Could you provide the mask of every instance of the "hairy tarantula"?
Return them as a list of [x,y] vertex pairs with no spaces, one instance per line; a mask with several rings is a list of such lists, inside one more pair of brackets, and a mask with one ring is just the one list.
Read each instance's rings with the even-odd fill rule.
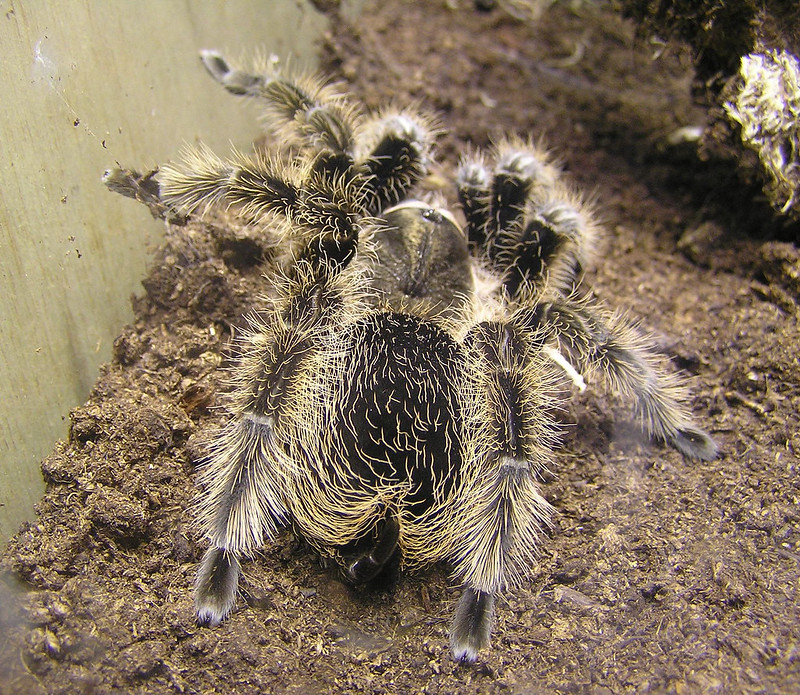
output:
[[465,228],[445,209],[410,197],[432,163],[435,126],[415,109],[390,109],[367,116],[334,88],[312,79],[289,79],[270,69],[258,74],[232,68],[219,54],[206,50],[201,57],[210,74],[230,92],[264,100],[268,122],[278,137],[270,155],[236,155],[225,161],[202,147],[188,151],[181,162],[144,177],[119,168],[105,173],[108,187],[144,201],[163,216],[202,213],[211,205],[227,206],[274,238],[280,256],[269,276],[278,296],[243,340],[228,424],[211,442],[201,476],[200,522],[211,544],[196,574],[195,607],[199,623],[216,625],[234,609],[242,556],[250,556],[289,525],[322,554],[335,559],[347,581],[360,584],[374,578],[397,554],[406,568],[446,561],[464,588],[449,631],[453,658],[472,662],[489,641],[497,593],[518,585],[530,565],[552,510],[537,484],[557,442],[556,409],[565,401],[568,385],[594,373],[632,402],[644,432],[691,457],[708,460],[717,454],[712,438],[692,423],[681,380],[665,370],[644,336],[621,314],[607,310],[579,285],[598,231],[590,209],[562,180],[558,168],[534,145],[517,139],[502,140],[489,155],[474,154],[461,160],[456,179]]

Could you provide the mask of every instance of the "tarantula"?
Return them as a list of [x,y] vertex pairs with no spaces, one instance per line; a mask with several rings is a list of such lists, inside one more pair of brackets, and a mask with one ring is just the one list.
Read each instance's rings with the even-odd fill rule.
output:
[[200,522],[211,544],[196,574],[195,609],[200,624],[218,625],[234,608],[242,556],[250,556],[289,525],[323,555],[334,558],[348,582],[363,583],[375,578],[395,556],[408,568],[446,561],[463,588],[450,629],[451,652],[456,660],[473,661],[490,640],[496,595],[520,583],[531,563],[553,510],[538,486],[540,475],[550,464],[558,436],[556,413],[572,382],[597,373],[614,390],[631,399],[644,432],[691,457],[708,460],[717,454],[712,438],[692,423],[681,381],[663,367],[644,336],[620,313],[607,310],[579,284],[591,256],[597,231],[591,208],[563,181],[559,170],[537,146],[519,139],[502,139],[489,154],[463,157],[455,178],[465,226],[441,206],[410,197],[433,163],[435,122],[412,108],[365,114],[336,89],[314,79],[289,79],[273,69],[255,73],[235,69],[217,52],[204,51],[202,64],[230,93],[262,99],[275,140],[269,155],[218,157],[202,146],[188,151],[180,162],[143,177],[120,168],[105,173],[110,188],[138,198],[166,217],[199,213],[223,204],[270,235],[281,252],[268,278],[278,294],[270,309],[255,319],[241,346],[228,424],[211,441],[201,476]]

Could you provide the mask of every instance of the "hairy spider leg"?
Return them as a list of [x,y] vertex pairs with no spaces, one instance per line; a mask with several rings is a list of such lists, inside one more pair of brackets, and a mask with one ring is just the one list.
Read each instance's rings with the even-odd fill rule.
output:
[[236,155],[233,159],[223,160],[203,146],[185,151],[182,162],[163,167],[159,175],[162,200],[168,205],[191,214],[198,209],[204,210],[214,205],[224,204],[237,206],[242,214],[255,222],[284,218],[289,224],[273,226],[295,250],[296,258],[314,263],[335,263],[343,267],[352,259],[358,245],[360,222],[366,213],[363,207],[363,198],[358,183],[345,177],[334,180],[301,164],[287,165],[258,156]]
[[393,108],[365,117],[331,86],[314,77],[285,78],[274,72],[255,74],[232,68],[218,52],[201,51],[201,60],[210,74],[232,94],[257,97],[265,106],[265,120],[268,128],[287,140],[307,149],[314,171],[323,172],[332,177],[358,177],[363,190],[365,208],[372,214],[401,201],[426,173],[431,157],[432,145],[437,133],[432,119],[411,108],[401,109]]
[[412,108],[399,109],[388,109],[367,117],[359,130],[356,166],[364,179],[368,211],[375,214],[404,200],[427,173],[433,158],[433,145],[438,132],[432,118]]
[[531,566],[544,530],[549,523],[552,509],[540,492],[539,479],[549,462],[556,437],[552,412],[557,399],[558,379],[553,363],[542,351],[544,335],[512,322],[485,321],[472,326],[462,343],[467,354],[463,400],[465,410],[463,483],[454,502],[452,563],[465,588],[450,628],[450,643],[454,659],[461,661],[474,661],[479,651],[488,645],[494,620],[494,604],[497,593],[518,584]]
[[546,152],[529,141],[513,138],[505,138],[495,145],[489,154],[489,158],[494,162],[493,171],[489,169],[483,154],[479,152],[469,154],[461,158],[456,176],[456,185],[460,202],[467,218],[470,244],[473,251],[480,251],[492,257],[491,249],[496,242],[498,236],[522,217],[525,204],[529,196],[537,189],[555,186],[558,176],[558,169],[550,162]]
[[485,592],[468,586],[465,587],[456,607],[450,629],[450,645],[453,658],[457,661],[470,663],[476,661],[478,652],[489,645],[495,617],[496,592]]
[[521,148],[508,141],[498,151],[497,164],[491,176],[480,160],[471,159],[463,161],[458,176],[460,197],[469,221],[479,227],[468,231],[476,246],[482,240],[482,250],[495,270],[502,273],[506,292],[521,308],[521,321],[537,328],[542,320],[548,324],[561,349],[574,360],[579,372],[599,371],[611,388],[634,400],[636,414],[647,436],[669,443],[690,458],[709,459],[717,455],[716,446],[707,434],[695,426],[684,404],[686,393],[680,380],[663,369],[658,359],[646,348],[647,342],[623,316],[603,312],[596,303],[580,298],[577,288],[599,233],[591,206],[559,181],[554,169],[538,150]]
[[561,301],[555,301],[540,308],[540,318],[549,324],[561,350],[572,359],[585,376],[598,372],[613,390],[634,401],[635,412],[643,430],[649,437],[668,443],[687,457],[703,460],[713,459],[717,454],[717,447],[709,435],[695,425],[686,406],[687,392],[682,380],[675,374],[667,372],[662,365],[664,361],[648,347],[652,343],[629,321],[621,314],[604,310],[594,299],[571,296]]
[[225,618],[233,608],[240,569],[238,557],[251,555],[267,541],[274,538],[278,529],[294,516],[291,504],[294,479],[303,473],[299,466],[296,443],[305,424],[310,406],[304,390],[307,383],[315,378],[319,366],[316,357],[330,348],[342,326],[360,309],[352,270],[333,275],[324,267],[301,261],[293,278],[284,280],[274,310],[265,318],[253,318],[251,331],[245,339],[239,361],[231,407],[233,417],[211,444],[201,475],[201,486],[204,491],[198,502],[200,523],[212,545],[200,566],[195,585],[195,606],[199,623],[215,625]]
[[456,173],[456,186],[459,202],[465,217],[470,251],[484,257],[489,231],[489,222],[491,215],[491,190],[490,186],[491,176],[481,153],[474,153],[462,158]]
[[[293,229],[306,229],[301,246],[319,255],[346,265],[355,251],[357,238],[351,233],[356,219],[376,214],[386,206],[401,201],[428,171],[436,132],[432,120],[411,109],[392,109],[364,118],[356,118],[355,110],[326,86],[310,78],[305,84],[280,77],[258,76],[231,69],[219,54],[205,51],[202,59],[211,74],[235,94],[257,95],[268,104],[269,122],[287,130],[306,147],[290,164],[258,155],[249,157],[238,153],[226,161],[203,146],[186,149],[180,162],[163,167],[158,176],[161,198],[166,206],[190,213],[220,204],[237,206],[245,216],[255,221],[277,214],[288,219]],[[318,249],[309,241],[316,237]]]
[[361,234],[363,213],[356,188],[346,180],[334,185],[316,172],[306,173],[302,188],[292,181],[285,168],[262,158],[224,162],[203,148],[191,153],[183,167],[166,167],[161,174],[162,197],[168,204],[189,210],[223,201],[238,205],[254,219],[274,214],[291,222],[287,227],[301,248],[290,276],[275,279],[280,297],[268,319],[255,319],[241,358],[234,401],[234,418],[213,445],[204,476],[206,493],[200,504],[200,518],[212,545],[199,569],[195,592],[196,610],[200,623],[217,624],[233,609],[240,570],[238,556],[258,549],[292,513],[286,502],[298,458],[292,450],[298,424],[303,422],[308,399],[299,395],[315,355],[325,350],[333,334],[353,316],[347,312],[348,304],[360,305],[358,271],[342,272],[354,255]]
[[579,278],[593,248],[597,230],[589,205],[559,181],[557,168],[549,162],[545,152],[529,143],[516,140],[504,140],[495,149],[496,165],[491,173],[479,156],[462,159],[457,175],[457,186],[461,205],[467,219],[470,244],[474,251],[487,259],[493,270],[501,275],[506,292],[512,298],[521,291],[530,294],[546,287],[551,291],[569,291]]
[[[259,98],[266,106],[265,121],[277,135],[278,151],[290,144],[300,148],[296,156],[245,155],[236,151],[225,160],[203,145],[185,148],[178,163],[162,166],[143,201],[158,215],[178,219],[178,215],[204,213],[214,205],[236,206],[242,215],[257,223],[274,214],[289,220],[291,228],[305,228],[307,233],[293,246],[347,264],[355,250],[355,237],[348,233],[356,218],[372,215],[404,199],[427,173],[438,131],[433,119],[412,108],[394,108],[364,117],[335,88],[313,77],[286,78],[276,74],[254,74],[233,68],[216,51],[203,51],[200,58],[210,74],[231,93]],[[103,174],[107,187],[128,196],[141,199],[143,176],[132,170],[112,169]],[[309,238],[316,237],[323,248],[314,251]]]
[[316,153],[325,150],[336,153],[352,154],[354,144],[353,123],[357,114],[356,110],[335,87],[313,77],[298,77],[290,79],[282,76],[274,69],[270,70],[264,65],[259,74],[232,67],[222,55],[213,50],[202,50],[200,56],[202,63],[213,78],[234,95],[254,97],[262,101],[265,108],[264,118],[268,127],[298,145],[312,148]]

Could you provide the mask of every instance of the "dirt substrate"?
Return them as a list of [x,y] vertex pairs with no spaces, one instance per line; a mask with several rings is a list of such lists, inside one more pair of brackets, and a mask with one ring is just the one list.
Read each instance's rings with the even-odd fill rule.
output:
[[190,586],[205,543],[194,527],[190,508],[201,435],[221,423],[230,339],[263,290],[263,242],[256,231],[219,220],[170,229],[135,304],[136,322],[125,328],[87,403],[72,412],[70,434],[42,464],[48,486],[37,515],[7,546],[0,595],[0,692],[5,693],[418,693],[791,693],[800,691],[800,541],[798,309],[800,260],[762,200],[736,184],[728,166],[697,160],[692,143],[669,137],[680,127],[701,124],[704,113],[689,102],[689,60],[670,51],[653,60],[651,45],[634,39],[634,27],[584,4],[552,7],[535,25],[500,10],[478,13],[470,3],[417,1],[369,8],[358,28],[338,27],[324,46],[324,64],[372,108],[390,99],[418,99],[439,113],[448,132],[439,148],[446,175],[467,144],[482,146],[501,131],[544,136],[576,183],[595,195],[607,232],[602,256],[588,278],[603,299],[640,317],[674,365],[693,377],[693,411],[722,447],[719,459],[701,464],[643,440],[623,403],[591,389],[566,411],[564,445],[543,492],[560,514],[528,582],[501,600],[492,646],[473,667],[454,664],[447,648],[447,625],[457,594],[444,567],[411,576],[401,573],[374,591],[350,590],[288,534],[246,566],[241,598],[231,619],[215,629],[198,628],[193,620]]

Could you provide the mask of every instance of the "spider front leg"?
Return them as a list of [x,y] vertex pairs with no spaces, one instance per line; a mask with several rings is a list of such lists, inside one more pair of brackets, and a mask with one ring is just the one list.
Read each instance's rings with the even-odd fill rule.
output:
[[489,169],[480,155],[463,159],[456,176],[460,203],[465,214],[470,245],[474,253],[486,259],[491,269],[501,277],[507,296],[514,298],[520,291],[528,295],[546,288],[550,292],[568,292],[577,281],[592,253],[599,232],[589,205],[559,179],[559,170],[552,164],[544,151],[530,143],[514,140],[504,140],[494,150],[494,167]]
[[520,307],[520,321],[534,330],[547,323],[561,350],[574,359],[579,370],[600,372],[613,389],[634,400],[637,415],[647,435],[671,444],[688,457],[707,459],[716,457],[717,447],[707,434],[695,426],[684,405],[685,391],[678,379],[664,371],[642,337],[619,315],[606,313],[587,300],[577,300],[577,288],[599,233],[591,207],[559,180],[557,170],[540,150],[520,142],[504,142],[497,148],[495,169],[490,172],[479,157],[463,161],[458,176],[459,196],[468,221],[470,242],[489,262],[490,266],[501,276],[506,294]]
[[244,70],[234,66],[216,50],[201,50],[200,56],[201,61],[208,73],[228,91],[236,96],[246,96],[258,99],[265,107],[264,117],[269,128],[281,137],[281,146],[288,144],[310,149],[314,154],[324,151],[352,156],[354,141],[353,123],[356,119],[357,111],[335,87],[310,76],[285,77],[280,74],[275,60],[271,66],[264,61],[252,71]]
[[268,129],[275,133],[283,144],[288,142],[299,147],[313,164],[314,170],[330,176],[358,177],[366,209],[372,214],[403,200],[426,173],[432,157],[432,148],[437,132],[433,119],[412,108],[392,109],[364,116],[333,87],[313,77],[285,78],[273,67],[262,66],[251,72],[232,67],[217,51],[201,51],[201,60],[210,74],[232,94],[258,98],[265,107],[265,119]]
[[538,480],[549,461],[556,434],[552,410],[555,406],[558,379],[551,362],[542,351],[543,334],[530,332],[513,322],[486,321],[471,327],[463,342],[466,357],[464,398],[465,433],[463,482],[454,505],[457,509],[453,523],[453,565],[465,588],[451,625],[450,640],[454,659],[461,661],[474,661],[479,651],[488,645],[494,619],[495,598],[498,593],[518,583],[528,571],[535,556],[544,529],[549,523],[552,509],[541,493]]
[[231,93],[256,97],[266,106],[266,121],[276,141],[272,156],[235,154],[224,160],[205,147],[187,148],[179,161],[143,176],[133,170],[109,169],[102,179],[111,190],[147,203],[154,215],[184,222],[185,216],[218,205],[233,206],[240,215],[257,224],[276,217],[289,220],[290,238],[278,239],[293,259],[301,250],[346,264],[354,253],[357,240],[351,233],[354,219],[376,214],[406,198],[425,175],[432,161],[434,141],[438,133],[432,118],[412,108],[387,110],[364,116],[332,87],[312,77],[285,78],[273,70],[251,73],[233,67],[215,51],[203,51],[200,56],[209,73]]

